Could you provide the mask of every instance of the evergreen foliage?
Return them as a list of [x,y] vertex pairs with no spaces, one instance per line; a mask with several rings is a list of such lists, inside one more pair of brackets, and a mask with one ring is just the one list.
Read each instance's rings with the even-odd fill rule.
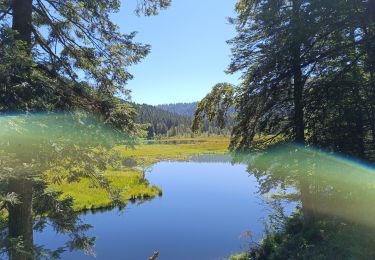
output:
[[[192,119],[197,103],[178,103],[176,104],[172,104],[153,106],[145,104],[140,105],[134,104],[138,114],[137,123],[144,125],[147,132],[147,139],[152,139],[160,137],[189,137],[196,134],[191,129]],[[215,123],[210,123],[206,120],[204,120],[200,126],[201,134],[214,135],[229,135],[232,124],[227,121],[227,125],[224,127],[220,127]]]
[[159,136],[170,136],[168,137],[177,136],[182,136],[185,134],[190,134],[190,126],[191,118],[187,116],[184,116],[164,110],[158,108],[147,104],[143,104],[141,105],[135,105],[137,109],[138,113],[138,122],[142,124],[146,124],[147,139],[152,139]]
[[[136,111],[132,106],[119,100],[116,96],[120,93],[127,98],[129,91],[124,86],[132,76],[127,70],[129,66],[137,63],[149,53],[150,46],[134,42],[135,32],[128,34],[121,34],[118,26],[111,21],[110,15],[120,10],[120,0],[101,1],[61,0],[1,0],[0,5],[0,131],[0,179],[1,209],[6,212],[1,228],[0,245],[1,254],[6,253],[11,260],[19,260],[49,258],[58,258],[64,250],[82,249],[90,254],[95,239],[85,235],[90,226],[82,224],[73,209],[73,202],[71,198],[63,197],[61,193],[49,190],[47,185],[54,182],[67,182],[78,181],[82,178],[88,178],[96,185],[104,188],[112,195],[114,201],[118,201],[118,192],[109,189],[108,181],[102,173],[109,167],[115,167],[118,158],[111,152],[106,149],[137,136],[141,130],[141,126],[135,123]],[[71,240],[54,252],[33,244],[33,230],[42,230],[48,222],[57,232],[67,234]],[[169,6],[171,0],[139,0],[137,10],[138,14],[152,15]],[[39,116],[35,112],[49,112]]]
[[194,114],[198,104],[198,102],[193,102],[189,103],[177,103],[167,104],[157,105],[156,107],[160,109],[168,111],[172,113],[178,114],[184,116],[192,117]]
[[[374,119],[375,89],[374,69],[375,15],[375,0],[353,1],[299,0],[280,1],[276,0],[260,1],[256,0],[239,0],[236,6],[238,16],[229,20],[236,26],[238,35],[228,43],[232,45],[232,61],[228,69],[229,73],[242,72],[242,82],[231,97],[238,113],[232,133],[231,148],[239,150],[252,149],[255,134],[281,135],[287,140],[303,144],[309,144],[352,155],[371,159],[375,146],[375,123]],[[207,111],[210,119],[215,119],[218,111]],[[209,96],[215,96],[215,87]],[[206,97],[200,106],[205,106]]]

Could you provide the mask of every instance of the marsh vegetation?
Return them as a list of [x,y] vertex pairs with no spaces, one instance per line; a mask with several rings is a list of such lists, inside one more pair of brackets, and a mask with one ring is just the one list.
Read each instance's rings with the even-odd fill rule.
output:
[[[128,68],[142,61],[150,52],[151,46],[137,41],[135,32],[124,33],[114,21],[115,14],[122,11],[120,0],[6,0],[0,2],[0,257],[15,260],[98,257],[104,259],[128,258],[195,259],[225,258],[236,259],[371,259],[375,258],[374,244],[375,152],[375,0],[237,0],[233,5],[235,12],[228,20],[235,30],[235,36],[227,42],[231,47],[231,57],[226,73],[240,76],[236,84],[220,82],[199,102],[153,106],[134,104],[127,86],[133,77]],[[172,0],[134,0],[136,16],[155,16],[172,5]],[[204,22],[211,23],[207,17],[224,4],[200,0],[198,8],[208,3]],[[179,54],[189,55],[193,44],[188,47],[176,46]],[[201,47],[203,36],[189,35]],[[150,71],[158,73],[166,69],[158,65]],[[210,65],[200,72],[203,80]],[[200,68],[200,61],[194,60],[193,68]],[[191,92],[200,88],[192,85],[187,87]],[[173,37],[163,37],[163,45]],[[168,79],[174,75],[174,71],[167,71]],[[183,75],[190,74],[183,65]],[[179,25],[174,20],[167,25]],[[169,57],[159,56],[162,61]]]

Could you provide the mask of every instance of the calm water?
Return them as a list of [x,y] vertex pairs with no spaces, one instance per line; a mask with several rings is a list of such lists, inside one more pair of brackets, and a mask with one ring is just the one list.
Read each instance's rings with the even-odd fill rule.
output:
[[[224,259],[233,253],[240,252],[249,247],[249,238],[244,237],[245,232],[251,231],[253,241],[257,241],[262,237],[264,219],[268,211],[264,201],[257,193],[258,187],[255,178],[247,173],[245,165],[233,165],[221,162],[162,162],[155,165],[147,176],[151,183],[163,189],[163,196],[139,205],[133,204],[126,207],[125,212],[114,209],[106,212],[96,213],[90,213],[82,216],[82,221],[93,226],[87,234],[97,237],[95,251],[97,259],[148,259],[156,250],[160,251],[160,259]],[[35,243],[53,249],[62,245],[68,239],[61,235],[57,235],[50,228],[46,228],[42,233],[34,233]],[[63,253],[63,259],[92,259],[82,252]]]
[[[264,222],[271,213],[274,231],[281,231],[286,220],[278,215],[284,208],[288,213],[298,205],[299,211],[293,218],[301,227],[318,225],[319,232],[310,245],[305,244],[308,256],[314,248],[319,251],[323,247],[326,258],[375,259],[375,206],[375,166],[309,147],[287,144],[257,153],[237,154],[232,159],[228,156],[201,156],[189,162],[163,162],[155,165],[147,175],[149,181],[163,189],[163,197],[141,204],[128,205],[123,212],[116,209],[79,216],[72,210],[72,202],[68,199],[62,199],[59,193],[51,192],[40,174],[49,171],[60,174],[61,168],[69,171],[80,161],[85,173],[72,172],[75,178],[79,178],[99,167],[101,169],[109,166],[104,160],[92,155],[93,147],[113,147],[122,137],[88,117],[84,120],[89,127],[84,124],[80,115],[78,121],[69,115],[50,115],[11,117],[0,118],[0,189],[1,201],[9,214],[7,219],[0,218],[0,260],[10,255],[12,259],[39,258],[43,255],[54,256],[64,248],[87,249],[91,243],[90,237],[97,237],[95,251],[98,259],[146,259],[157,250],[161,253],[160,259],[222,259],[234,253],[246,250],[252,241],[258,241],[262,237]],[[93,259],[79,251],[62,253],[62,259]],[[135,161],[128,158],[122,163],[135,167]],[[264,195],[274,195],[268,201],[259,195],[258,191]],[[64,180],[71,179],[63,174],[49,177],[60,177]],[[272,201],[275,211],[266,205]],[[252,239],[243,236],[251,231]],[[316,241],[322,241],[319,247],[315,247]],[[93,227],[87,231],[85,223]],[[233,166],[230,161],[240,163]],[[291,232],[301,232],[298,228]],[[26,249],[21,252],[20,245]]]

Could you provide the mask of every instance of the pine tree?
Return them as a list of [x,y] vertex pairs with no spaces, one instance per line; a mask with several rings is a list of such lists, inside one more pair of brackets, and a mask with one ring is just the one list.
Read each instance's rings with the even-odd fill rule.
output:
[[[47,110],[69,106],[70,103],[108,112],[111,107],[113,95],[119,92],[127,94],[128,90],[123,87],[132,76],[127,70],[129,66],[137,63],[149,52],[150,46],[133,42],[136,33],[123,34],[119,31],[119,27],[111,21],[110,15],[120,10],[120,1],[116,0],[107,1],[97,0],[93,1],[65,0],[16,0],[12,1],[1,1],[0,8],[0,42],[1,46],[0,57],[2,61],[0,72],[1,83],[1,112]],[[150,15],[157,14],[158,9],[167,7],[171,1],[165,0],[143,0],[139,2],[138,11]],[[85,92],[90,92],[90,98],[85,98]],[[80,99],[73,98],[80,95]]]
[[[105,149],[104,143],[115,141],[112,145],[126,140],[126,135],[136,135],[139,129],[135,122],[136,114],[132,105],[120,101],[115,95],[119,93],[128,94],[125,84],[132,77],[126,69],[130,66],[137,63],[148,54],[150,46],[134,42],[135,32],[127,35],[121,33],[118,26],[111,21],[110,15],[120,10],[120,1],[116,0],[105,1],[99,0],[90,1],[72,0],[6,0],[0,2],[0,113],[28,113],[17,117],[2,117],[0,127],[0,166],[0,189],[2,210],[8,210],[8,224],[0,238],[2,251],[7,251],[10,259],[15,260],[38,259],[47,254],[49,258],[56,258],[67,248],[89,250],[95,240],[84,235],[89,226],[79,224],[77,215],[72,208],[72,198],[62,198],[60,193],[47,190],[49,181],[77,181],[81,178],[89,178],[95,184],[107,189],[116,203],[118,195],[109,186],[107,180],[102,173],[110,165],[115,166],[116,157]],[[53,252],[35,246],[33,239],[33,228],[43,229],[47,220],[47,216],[58,232],[64,232],[71,235],[72,241]],[[170,0],[141,0],[136,11],[150,15],[157,14],[159,9],[168,7]],[[95,112],[93,118],[85,113],[77,115],[71,111],[78,108],[87,112]],[[51,113],[41,116],[28,114],[41,111]],[[49,180],[45,173],[49,170],[55,175]],[[33,226],[33,219],[37,215],[39,219],[38,225]],[[68,111],[69,113],[53,114],[60,111]]]

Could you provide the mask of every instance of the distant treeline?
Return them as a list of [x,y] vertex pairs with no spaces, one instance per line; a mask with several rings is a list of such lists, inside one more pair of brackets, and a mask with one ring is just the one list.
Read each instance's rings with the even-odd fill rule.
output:
[[[192,118],[194,114],[197,105],[197,101],[192,103],[184,103],[170,104],[154,106],[146,104],[132,104],[136,107],[138,114],[138,123],[146,125],[147,139],[153,139],[163,137],[189,137],[194,135],[191,129]],[[221,129],[216,126],[216,125],[205,122],[200,135],[229,135],[231,124],[228,124],[227,128]]]
[[167,104],[157,105],[156,107],[160,109],[174,113],[179,115],[191,117],[194,115],[196,108],[197,108],[198,102],[192,102],[190,103],[177,103]]

